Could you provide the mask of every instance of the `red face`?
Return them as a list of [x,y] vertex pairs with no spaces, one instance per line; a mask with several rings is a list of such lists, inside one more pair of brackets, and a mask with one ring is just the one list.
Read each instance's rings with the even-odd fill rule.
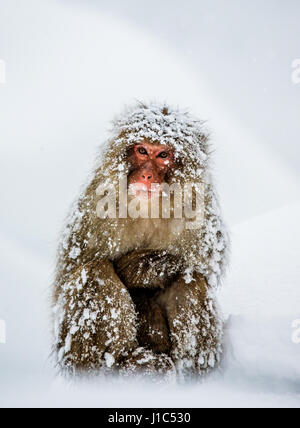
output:
[[129,185],[133,185],[136,189],[150,192],[152,184],[152,189],[157,185],[158,187],[164,182],[166,174],[174,166],[174,155],[173,150],[166,146],[162,145],[156,145],[145,142],[135,145],[133,148],[133,152],[130,159],[133,167],[133,171],[129,177]]

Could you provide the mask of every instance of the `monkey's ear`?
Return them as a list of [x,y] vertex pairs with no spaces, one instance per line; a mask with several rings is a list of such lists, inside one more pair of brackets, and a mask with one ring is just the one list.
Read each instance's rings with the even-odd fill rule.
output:
[[169,111],[167,106],[164,106],[162,109],[162,114],[166,116],[169,114]]
[[126,154],[127,158],[133,157],[132,156],[134,153],[134,145],[132,145],[126,149]]

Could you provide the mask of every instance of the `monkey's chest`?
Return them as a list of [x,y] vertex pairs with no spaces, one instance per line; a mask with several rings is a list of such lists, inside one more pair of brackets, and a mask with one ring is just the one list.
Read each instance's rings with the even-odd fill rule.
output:
[[164,252],[146,251],[134,251],[127,254],[115,262],[115,269],[120,278],[128,288],[164,288],[172,282],[181,270],[182,264],[178,258]]

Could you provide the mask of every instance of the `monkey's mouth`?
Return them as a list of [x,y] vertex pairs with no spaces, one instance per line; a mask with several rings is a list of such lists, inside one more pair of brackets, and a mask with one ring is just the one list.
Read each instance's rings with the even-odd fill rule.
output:
[[129,185],[128,192],[129,195],[134,197],[149,198],[157,196],[159,196],[161,192],[161,185],[158,183],[152,183],[150,187],[142,183],[133,183]]

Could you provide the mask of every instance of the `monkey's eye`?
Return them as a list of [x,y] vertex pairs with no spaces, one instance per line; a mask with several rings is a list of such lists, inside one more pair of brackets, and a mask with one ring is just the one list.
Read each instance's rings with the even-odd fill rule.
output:
[[168,152],[164,152],[166,151],[162,152],[157,156],[164,159],[168,157]]
[[145,148],[144,147],[140,147],[138,150],[139,153],[143,155],[147,155],[147,152]]

